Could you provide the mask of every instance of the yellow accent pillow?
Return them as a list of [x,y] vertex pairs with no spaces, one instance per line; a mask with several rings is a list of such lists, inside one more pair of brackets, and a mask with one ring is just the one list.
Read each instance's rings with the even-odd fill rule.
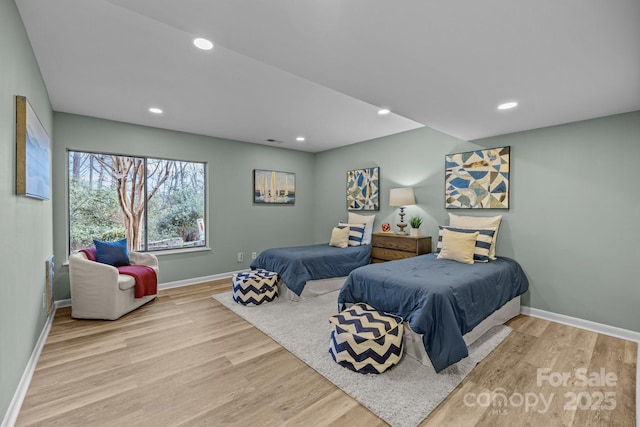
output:
[[476,242],[479,232],[469,233],[464,233],[452,231],[447,229],[442,229],[442,248],[437,257],[439,259],[448,259],[457,261],[463,263],[470,264],[474,264],[474,254]]
[[350,229],[349,227],[345,227],[341,228],[335,226],[332,231],[331,238],[329,244],[330,246],[334,246],[340,248],[346,248],[348,245]]

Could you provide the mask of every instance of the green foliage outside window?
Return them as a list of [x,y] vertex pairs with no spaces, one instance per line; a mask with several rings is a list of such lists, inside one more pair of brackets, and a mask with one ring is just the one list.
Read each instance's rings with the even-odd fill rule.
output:
[[194,162],[69,151],[69,180],[68,184],[69,198],[69,229],[70,251],[93,246],[93,239],[112,241],[127,237],[130,250],[161,250],[205,246],[205,237],[198,224],[204,224],[205,212],[205,163]]

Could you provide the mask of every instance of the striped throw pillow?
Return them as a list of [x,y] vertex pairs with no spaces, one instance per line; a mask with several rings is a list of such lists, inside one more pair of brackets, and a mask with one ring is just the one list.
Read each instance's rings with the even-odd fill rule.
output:
[[348,246],[358,246],[362,245],[365,229],[365,224],[356,224],[339,222],[338,227],[348,227],[350,230],[349,235],[349,239]]
[[442,230],[445,229],[452,231],[464,233],[472,233],[479,232],[476,242],[474,254],[474,262],[488,262],[490,259],[489,255],[491,246],[495,232],[495,229],[491,228],[475,229],[466,229],[447,226],[439,226],[439,232],[438,241],[436,247],[436,253],[440,252],[442,248]]

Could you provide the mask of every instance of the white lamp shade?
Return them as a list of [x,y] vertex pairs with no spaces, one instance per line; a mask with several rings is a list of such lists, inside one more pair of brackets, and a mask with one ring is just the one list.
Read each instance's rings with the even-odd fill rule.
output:
[[390,198],[389,205],[396,207],[401,207],[415,204],[415,199],[414,192],[412,187],[406,187],[404,188],[396,188],[390,190]]

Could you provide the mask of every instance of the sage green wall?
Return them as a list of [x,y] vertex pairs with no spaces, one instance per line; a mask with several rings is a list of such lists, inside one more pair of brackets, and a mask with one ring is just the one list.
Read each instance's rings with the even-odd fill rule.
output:
[[12,0],[0,0],[0,234],[4,242],[0,247],[0,270],[2,277],[0,281],[0,419],[4,417],[15,391],[46,320],[46,311],[42,306],[42,295],[45,290],[45,260],[53,253],[52,234],[52,203],[15,195],[15,95],[26,96],[48,133],[52,136],[52,112],[47,92],[18,11]]
[[522,261],[531,281],[530,294],[526,301],[532,307],[640,332],[640,317],[637,313],[640,291],[637,269],[640,232],[640,193],[635,175],[640,157],[640,111],[474,141],[482,147],[510,145],[512,149],[515,186],[512,199],[514,203],[507,219],[500,252]]
[[[54,197],[53,212],[55,257],[61,260],[66,259],[66,206],[65,197],[66,185],[67,149],[111,152],[121,154],[146,155],[183,160],[208,162],[208,198],[210,251],[159,256],[160,269],[159,282],[164,283],[245,269],[249,267],[251,251],[260,252],[268,247],[311,244],[313,240],[313,229],[308,225],[313,215],[313,202],[314,154],[215,138],[56,112],[54,116],[55,125],[54,136],[56,143],[53,155],[53,179]],[[274,205],[252,205],[252,172],[255,168],[296,172],[296,202],[294,206]],[[59,267],[55,284],[56,299],[70,298],[67,266]],[[244,262],[237,263],[237,252],[244,252]]]
[[447,211],[444,207],[444,156],[450,153],[511,145],[511,189],[509,210],[466,211],[449,210],[454,213],[473,215],[503,215],[498,244],[498,254],[514,258],[521,263],[530,280],[530,290],[523,299],[524,305],[640,332],[640,317],[636,314],[640,291],[635,264],[639,255],[638,244],[640,233],[640,192],[634,176],[640,156],[640,112],[624,114],[467,142],[460,141],[427,128],[420,129],[321,153],[316,157],[316,218],[314,231],[315,241],[326,241],[334,222],[347,217],[344,182],[346,170],[380,165],[382,181],[381,211],[376,214],[375,230],[379,230],[382,222],[398,222],[397,210],[388,206],[388,190],[396,186],[414,186],[418,205],[407,208],[408,214],[422,214],[426,220],[422,227],[423,234],[437,236],[437,225],[448,223]]
[[316,214],[314,232],[315,240],[319,242],[329,241],[331,230],[339,221],[346,220],[348,213],[346,205],[346,175],[348,170],[380,166],[380,184],[381,192],[380,211],[368,213],[377,215],[373,231],[380,231],[380,226],[384,221],[394,225],[399,221],[398,209],[389,207],[389,188],[413,186],[418,205],[406,208],[405,223],[413,215],[421,215],[424,221],[422,226],[423,234],[432,234],[443,221],[446,216],[443,207],[443,161],[444,155],[460,144],[460,140],[446,134],[426,127],[323,152],[316,155],[316,186],[315,190]]

